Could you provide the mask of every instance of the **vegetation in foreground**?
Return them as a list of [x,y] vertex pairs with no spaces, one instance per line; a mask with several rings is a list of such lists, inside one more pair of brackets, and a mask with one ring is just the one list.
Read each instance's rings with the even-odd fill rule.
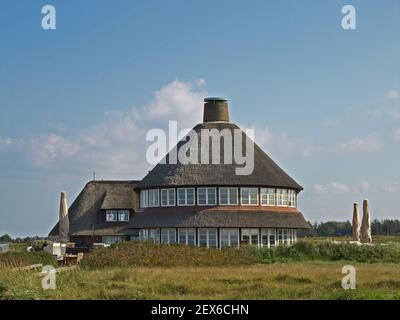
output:
[[[348,244],[336,244],[325,241],[300,241],[292,246],[258,250],[252,247],[237,249],[220,250],[181,246],[144,243],[124,243],[114,247],[95,250],[87,256],[79,269],[57,274],[57,290],[42,290],[41,285],[41,278],[34,275],[34,271],[15,272],[4,261],[21,252],[12,252],[6,255],[0,255],[4,265],[0,269],[0,299],[400,299],[400,244],[368,246],[360,246]],[[347,264],[355,265],[357,272],[357,290],[345,290],[341,288],[342,267]],[[33,258],[28,263],[40,263],[42,257],[37,254],[23,253]]]

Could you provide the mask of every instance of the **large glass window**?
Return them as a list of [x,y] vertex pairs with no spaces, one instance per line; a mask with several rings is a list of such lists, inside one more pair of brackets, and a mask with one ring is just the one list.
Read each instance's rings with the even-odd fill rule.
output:
[[175,206],[175,189],[170,188],[172,189],[162,189],[161,192],[161,206]]
[[151,207],[158,207],[159,205],[159,190],[157,189],[153,190],[149,190],[148,193],[148,206]]
[[297,195],[295,190],[288,190],[288,206],[291,207],[296,207],[296,201]]
[[194,188],[179,188],[178,191],[178,206],[193,206],[195,202],[194,201]]
[[166,229],[161,229],[161,242],[164,243],[171,244],[176,243],[176,229],[174,228],[164,228]]
[[241,188],[241,204],[244,205],[258,205],[258,188]]
[[142,190],[140,194],[140,206],[141,208],[145,208],[148,207],[148,190]]
[[206,188],[202,187],[197,189],[198,191],[198,205],[202,206],[203,205],[216,205],[216,188]]
[[223,187],[219,188],[219,204],[222,205],[237,205],[238,203],[238,188],[232,188]]
[[276,193],[277,201],[277,206],[287,206],[287,190],[285,189],[277,189],[277,195]]
[[118,221],[118,219],[117,210],[107,210],[106,213],[106,221],[109,222],[114,222]]
[[275,189],[271,188],[261,188],[260,191],[260,201],[261,205],[266,206],[275,206]]
[[160,241],[160,229],[149,229],[148,234],[148,240],[155,243],[159,243]]
[[254,228],[255,229],[242,229],[241,232],[241,244],[245,245],[247,244],[254,245],[258,245],[259,243],[259,230]]
[[217,229],[213,228],[214,229],[198,229],[199,234],[198,235],[198,245],[202,247],[217,247]]
[[193,245],[197,244],[196,243],[196,229],[192,228],[181,228],[179,229],[178,230],[178,240],[180,244]]
[[223,228],[221,229],[220,230],[220,246],[221,248],[228,247],[235,247],[239,246],[239,229],[227,229]]
[[147,241],[148,239],[148,229],[140,229],[139,234],[139,240],[142,241]]

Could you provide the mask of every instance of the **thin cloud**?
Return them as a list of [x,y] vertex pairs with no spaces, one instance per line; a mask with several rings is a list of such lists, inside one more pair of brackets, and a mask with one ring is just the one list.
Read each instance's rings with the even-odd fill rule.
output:
[[399,91],[395,90],[388,90],[385,94],[385,98],[389,100],[395,100],[400,99],[400,95]]

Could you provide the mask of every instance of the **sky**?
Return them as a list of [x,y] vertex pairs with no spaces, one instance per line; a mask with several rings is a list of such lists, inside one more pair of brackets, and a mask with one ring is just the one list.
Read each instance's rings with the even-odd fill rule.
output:
[[[305,188],[298,198],[299,207],[308,221],[351,220],[353,203],[369,198],[372,219],[400,218],[399,200],[400,192],[400,0],[328,1],[275,1],[255,0],[153,1],[50,0],[44,1],[0,0],[0,235],[7,233],[13,236],[46,235],[57,221],[60,192],[66,191],[71,203],[96,171],[96,179],[141,179],[151,167],[146,163],[145,152],[149,144],[145,140],[146,132],[153,128],[167,128],[169,120],[177,120],[180,128],[189,128],[202,121],[203,97],[223,96],[228,98],[232,121],[244,127],[255,129],[255,141],[287,172]],[[56,8],[56,30],[42,30],[42,6],[50,4]],[[356,10],[356,30],[342,29],[342,7],[350,3]]]

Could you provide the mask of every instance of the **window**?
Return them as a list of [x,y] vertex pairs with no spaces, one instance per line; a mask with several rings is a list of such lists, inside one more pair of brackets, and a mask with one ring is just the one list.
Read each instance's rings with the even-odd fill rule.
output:
[[148,190],[142,190],[140,194],[140,206],[141,208],[145,208],[148,207]]
[[128,222],[129,220],[129,210],[119,210],[118,213],[118,220],[122,222]]
[[274,247],[276,244],[276,230],[274,229],[269,229],[269,245],[270,247]]
[[148,206],[151,207],[158,207],[159,205],[159,190],[157,189],[153,190],[149,190],[148,193]]
[[160,241],[160,229],[148,229],[148,240],[155,243],[159,243]]
[[278,244],[281,245],[279,244],[284,244],[284,230],[280,229],[279,231],[278,229]]
[[239,245],[239,229],[220,229],[220,246],[221,248],[228,247],[238,247]]
[[180,228],[178,231],[178,240],[180,244],[193,245],[197,244],[196,243],[196,229],[192,228]]
[[140,229],[139,234],[139,240],[142,241],[147,241],[148,239],[148,229]]
[[199,188],[197,189],[198,193],[198,205],[216,205],[216,188]]
[[241,204],[244,205],[258,205],[258,188],[241,188]]
[[254,245],[258,245],[259,243],[258,239],[259,235],[259,230],[257,229],[242,229],[241,240],[241,244],[247,245],[246,244]]
[[161,242],[164,243],[171,244],[176,243],[176,230],[173,228],[169,228],[165,229],[161,229]]
[[117,211],[115,210],[107,210],[106,213],[106,221],[109,222],[114,222],[118,221]]
[[217,229],[199,229],[198,241],[198,245],[202,247],[217,247]]
[[162,189],[161,192],[161,206],[175,206],[175,189]]
[[194,188],[179,188],[178,191],[178,206],[193,206],[194,204]]
[[122,242],[122,237],[120,236],[103,236],[102,238],[102,242],[106,244],[113,244],[117,243]]
[[222,205],[237,205],[238,203],[238,188],[228,188],[222,187],[224,188],[219,188],[219,204]]
[[262,206],[275,206],[275,189],[269,188],[261,188],[260,191],[260,201]]
[[277,201],[277,206],[287,206],[287,190],[285,189],[277,189],[277,195],[276,193]]
[[294,190],[288,190],[288,203],[289,207],[296,207],[296,191]]

